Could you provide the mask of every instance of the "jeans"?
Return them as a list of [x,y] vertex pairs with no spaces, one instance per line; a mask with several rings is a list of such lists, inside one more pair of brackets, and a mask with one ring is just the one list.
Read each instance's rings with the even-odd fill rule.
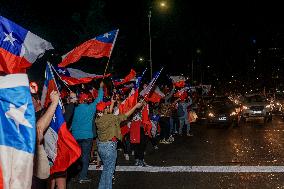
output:
[[170,120],[170,134],[173,134],[177,132],[178,131],[179,123],[179,119],[175,117],[171,117]]
[[188,135],[190,131],[190,124],[187,118],[183,117],[180,117],[179,119],[180,125],[179,130],[179,134],[182,134],[183,126],[186,125],[186,130]]
[[78,139],[77,141],[81,148],[81,158],[82,168],[79,174],[79,180],[83,179],[87,179],[87,175],[89,164],[91,148],[92,148],[93,140],[94,139],[91,138],[87,139]]
[[170,117],[161,117],[159,120],[159,122],[161,130],[160,137],[161,139],[165,139],[167,140],[169,138],[170,134]]
[[117,142],[109,141],[107,142],[98,142],[98,151],[100,155],[101,159],[103,163],[103,171],[102,171],[98,189],[112,189],[112,177],[115,170],[115,167],[117,155]]

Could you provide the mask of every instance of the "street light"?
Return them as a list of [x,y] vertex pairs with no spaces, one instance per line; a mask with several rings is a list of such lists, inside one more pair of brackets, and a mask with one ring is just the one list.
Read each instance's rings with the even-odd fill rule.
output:
[[[152,80],[153,77],[153,72],[152,57],[152,44],[151,29],[151,24],[152,10],[152,6],[150,6],[148,14],[148,24],[149,40],[149,55],[150,71],[150,76]],[[159,4],[159,7],[164,9],[167,8],[167,3],[165,1],[161,1]]]

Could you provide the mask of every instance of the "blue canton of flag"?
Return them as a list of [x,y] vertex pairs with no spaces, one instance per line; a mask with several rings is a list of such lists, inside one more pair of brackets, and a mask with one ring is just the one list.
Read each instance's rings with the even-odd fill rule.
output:
[[116,30],[114,30],[103,34],[96,37],[95,38],[96,40],[106,43],[112,43],[114,40],[118,31],[118,29]]
[[35,114],[34,108],[31,97],[28,80],[26,74],[15,74],[6,76],[2,79],[0,76],[0,141],[0,145],[4,145],[20,150],[30,153],[34,153],[35,149]]
[[6,50],[14,54],[19,56],[21,52],[22,46],[28,32],[29,31],[11,21],[1,16],[0,17],[0,46]]

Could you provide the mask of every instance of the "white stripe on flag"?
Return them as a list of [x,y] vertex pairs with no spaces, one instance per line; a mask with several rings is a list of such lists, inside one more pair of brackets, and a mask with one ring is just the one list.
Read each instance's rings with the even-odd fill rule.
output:
[[[116,166],[116,171],[123,172],[167,172],[171,173],[176,172],[184,172],[191,173],[189,172],[202,173],[284,173],[284,166],[171,166],[167,167],[149,166],[145,167],[137,166]],[[96,169],[96,165],[90,165],[88,170],[103,170],[103,165],[100,169]]]
[[17,149],[6,146],[4,146],[0,145],[0,164],[2,169],[4,189],[29,189],[31,188],[33,169],[33,159],[34,155]]
[[0,88],[11,88],[23,86],[29,86],[29,83],[27,74],[11,74],[4,76],[0,76]]
[[46,50],[53,49],[53,47],[50,42],[47,41],[34,34],[30,32],[28,32],[23,43],[20,55],[22,58],[22,56],[26,58],[29,62],[33,63],[35,62],[37,58],[41,57],[45,52]]
[[[58,134],[50,127],[49,127],[44,136],[44,142],[45,150],[49,158],[54,162],[57,155],[57,148]],[[54,115],[55,117],[55,114]]]

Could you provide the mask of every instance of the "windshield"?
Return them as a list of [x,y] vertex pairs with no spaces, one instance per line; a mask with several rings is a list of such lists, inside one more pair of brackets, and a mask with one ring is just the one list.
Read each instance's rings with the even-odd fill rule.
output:
[[214,101],[211,103],[212,107],[213,107],[217,109],[229,109],[233,107],[233,104],[229,101]]
[[265,97],[258,95],[254,95],[256,96],[252,96],[246,97],[246,100],[245,101],[249,103],[258,102],[265,102]]
[[284,94],[277,94],[276,92],[275,97],[275,99],[284,100]]

